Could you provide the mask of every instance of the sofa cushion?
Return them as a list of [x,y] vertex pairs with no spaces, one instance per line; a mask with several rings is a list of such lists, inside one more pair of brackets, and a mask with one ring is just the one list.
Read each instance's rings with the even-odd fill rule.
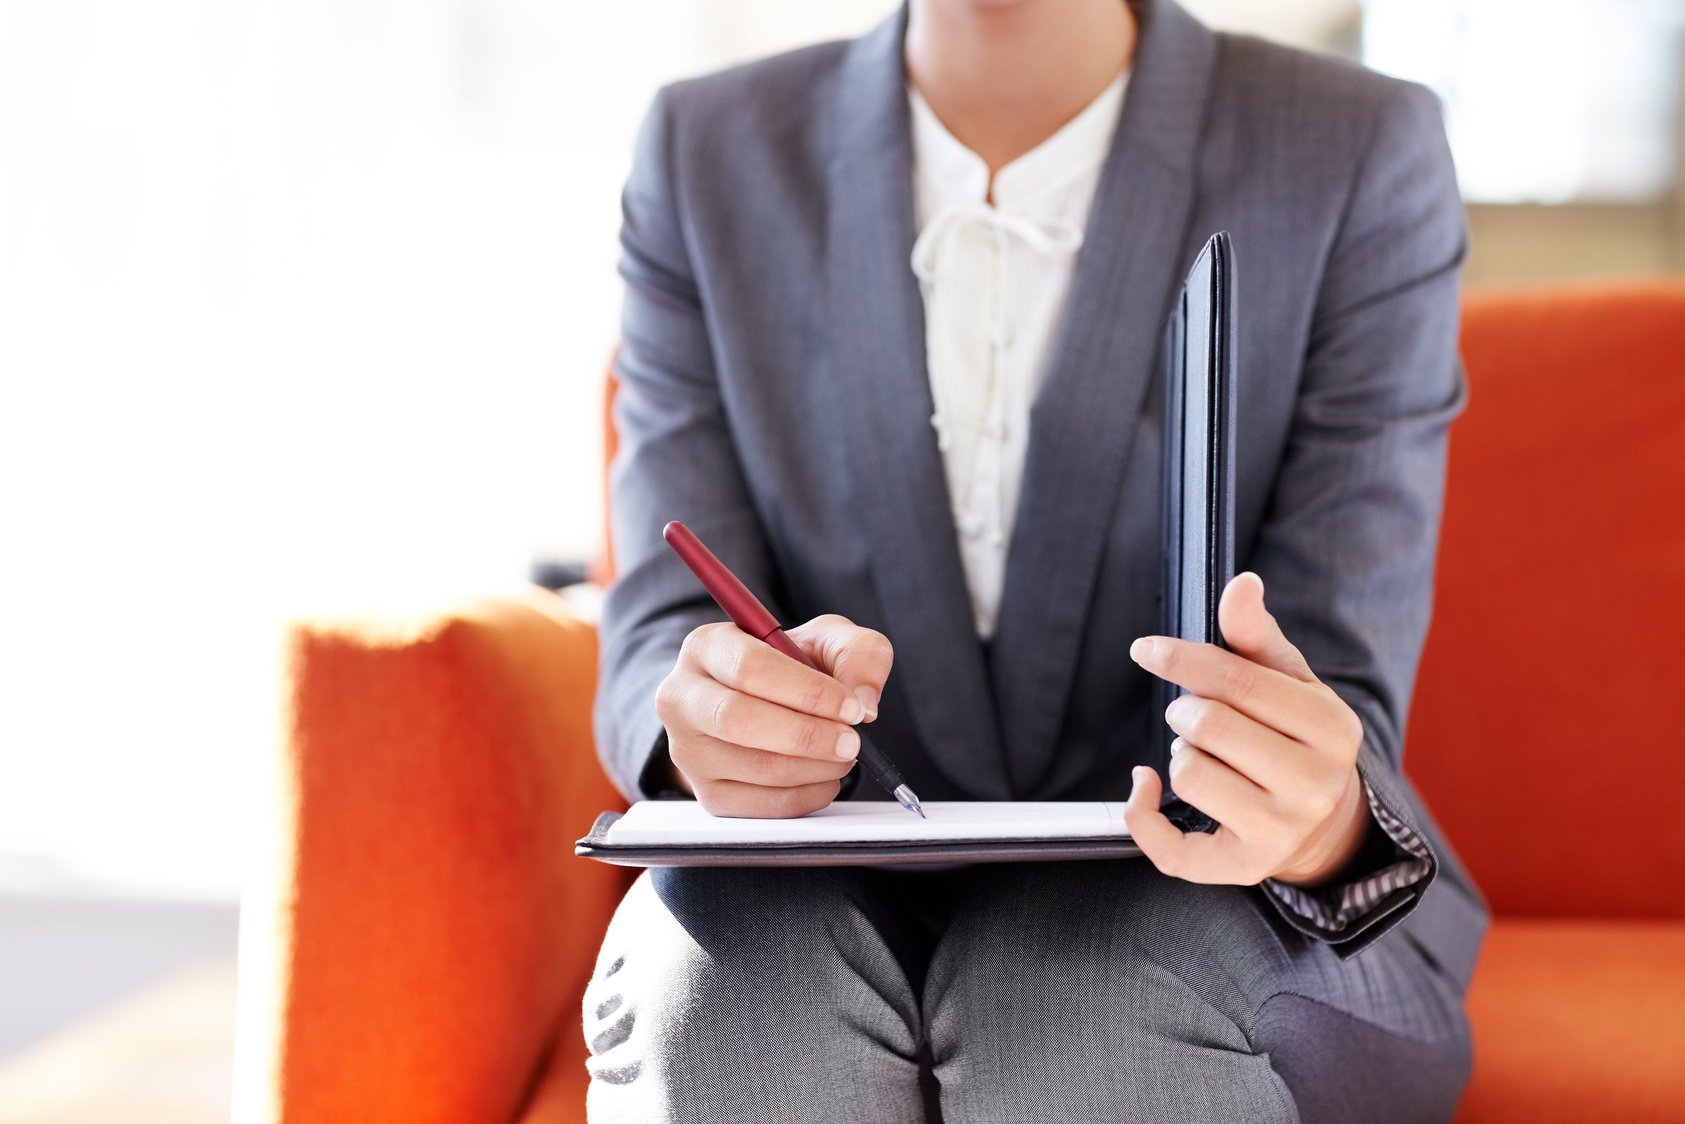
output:
[[1625,1124],[1685,1120],[1685,922],[1499,919],[1490,931],[1467,998],[1475,1046],[1474,1076],[1456,1120],[1467,1124],[1509,1121],[1526,1122],[1620,1120]]

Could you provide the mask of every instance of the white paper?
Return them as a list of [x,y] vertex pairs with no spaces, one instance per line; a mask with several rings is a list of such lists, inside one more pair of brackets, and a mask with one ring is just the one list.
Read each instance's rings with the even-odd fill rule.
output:
[[893,802],[843,801],[798,819],[755,819],[716,817],[704,811],[697,801],[675,800],[638,802],[606,832],[606,844],[616,846],[803,845],[970,840],[1027,840],[1087,838],[1128,838],[1120,802],[924,802],[927,820]]

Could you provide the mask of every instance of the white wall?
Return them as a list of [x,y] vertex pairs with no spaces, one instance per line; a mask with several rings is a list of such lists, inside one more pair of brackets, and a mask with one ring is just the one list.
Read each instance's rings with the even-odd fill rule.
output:
[[887,0],[794,4],[760,0],[646,0],[598,5],[529,0],[0,0],[0,885],[91,878],[132,888],[227,894],[237,887],[256,765],[273,740],[278,627],[288,615],[318,605],[418,599],[515,585],[535,554],[587,557],[598,545],[598,398],[603,362],[616,334],[618,192],[635,126],[657,83],[781,46],[863,30],[890,9]]

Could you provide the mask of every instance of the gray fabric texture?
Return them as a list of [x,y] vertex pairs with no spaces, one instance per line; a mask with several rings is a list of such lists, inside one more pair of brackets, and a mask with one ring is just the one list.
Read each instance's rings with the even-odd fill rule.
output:
[[1470,1051],[1459,986],[1407,939],[1391,939],[1352,959],[1294,931],[1253,892],[1170,881],[1143,861],[968,868],[938,873],[901,873],[856,869],[661,869],[642,875],[618,910],[585,998],[585,1032],[592,1051],[589,1115],[594,1124],[743,1121],[783,1124],[842,1121],[1019,1124],[1024,1121],[1428,1121],[1449,1119],[1469,1073]]
[[[1161,768],[1151,681],[1126,656],[1132,638],[1157,631],[1161,500],[1160,334],[1179,282],[1208,233],[1229,229],[1237,249],[1239,391],[1237,562],[1263,576],[1270,608],[1313,667],[1364,719],[1360,773],[1390,815],[1429,841],[1433,871],[1332,936],[1270,897],[1287,922],[1351,955],[1399,923],[1454,977],[1467,982],[1485,920],[1480,896],[1400,771],[1405,717],[1430,603],[1448,423],[1464,398],[1455,344],[1465,227],[1436,100],[1428,91],[1332,60],[1206,29],[1167,0],[1134,4],[1142,30],[1123,114],[1102,175],[1047,374],[1036,403],[994,643],[974,634],[931,414],[920,296],[907,259],[915,238],[901,12],[861,40],[817,46],[666,88],[647,117],[623,200],[625,306],[616,417],[621,443],[612,473],[612,531],[620,576],[605,605],[596,731],[606,767],[631,798],[664,737],[652,699],[690,629],[722,616],[660,539],[665,521],[682,518],[789,624],[834,611],[889,635],[897,657],[871,737],[925,799],[1123,799],[1135,763]],[[884,798],[868,779],[852,795]]]

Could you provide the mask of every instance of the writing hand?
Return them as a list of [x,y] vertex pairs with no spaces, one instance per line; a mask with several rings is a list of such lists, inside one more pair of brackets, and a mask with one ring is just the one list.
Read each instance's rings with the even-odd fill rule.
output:
[[1159,810],[1163,783],[1154,769],[1138,766],[1124,816],[1132,836],[1147,857],[1165,874],[1194,882],[1249,885],[1271,878],[1298,885],[1314,885],[1337,873],[1358,852],[1372,821],[1356,764],[1364,733],[1360,719],[1330,688],[1320,682],[1265,608],[1263,582],[1255,573],[1241,573],[1226,586],[1219,604],[1219,626],[1231,650],[1160,636],[1138,638],[1129,654],[1146,670],[1190,691],[1167,707],[1166,720],[1178,736],[1172,747],[1169,777],[1178,796],[1221,824],[1214,834],[1182,833]]
[[656,710],[668,732],[669,755],[682,785],[714,816],[782,818],[802,816],[831,804],[860,750],[855,724],[872,721],[894,657],[887,637],[835,615],[820,616],[786,634],[829,674],[806,667],[729,623],[704,625],[688,634],[674,668],[656,691]]

